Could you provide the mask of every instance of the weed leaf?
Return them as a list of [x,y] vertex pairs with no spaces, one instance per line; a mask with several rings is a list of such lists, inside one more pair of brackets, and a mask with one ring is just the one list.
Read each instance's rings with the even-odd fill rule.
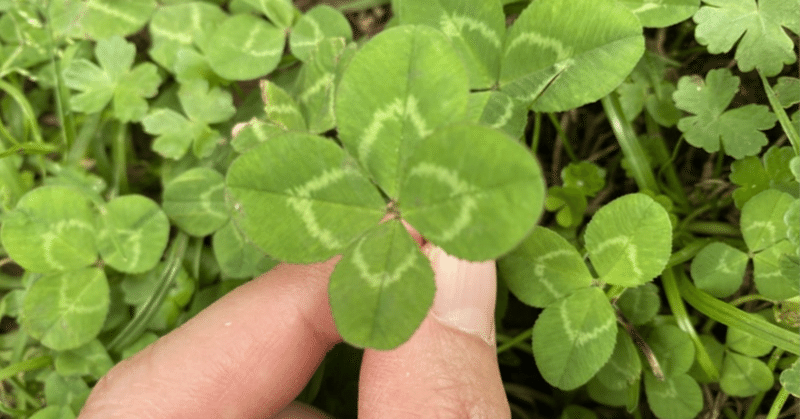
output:
[[49,348],[56,350],[66,350],[76,348],[87,343],[96,337],[103,325],[109,308],[109,286],[103,270],[91,267],[68,271],[63,271],[45,275],[34,282],[27,291],[23,304],[22,325],[26,332]]
[[227,190],[234,220],[251,241],[269,255],[281,260],[294,263],[309,263],[325,260],[341,252],[354,240],[370,228],[375,226],[385,213],[385,203],[378,191],[348,155],[331,140],[309,134],[289,133],[260,144],[238,158],[231,164],[226,178]]
[[667,211],[651,197],[641,193],[623,196],[602,207],[594,216],[587,226],[584,238],[589,257],[601,280],[610,284],[626,286],[636,286],[652,280],[661,273],[671,253],[671,224]]
[[453,256],[472,261],[495,259],[516,247],[531,230],[542,211],[544,183],[539,166],[526,148],[499,131],[477,125],[451,125],[437,131],[420,143],[411,155],[405,178],[402,184],[398,204],[402,217],[426,238]]
[[429,262],[400,221],[396,219],[381,224],[368,231],[345,251],[331,276],[329,285],[331,309],[339,333],[350,344],[383,350],[395,348],[408,339],[426,316],[432,304],[435,290],[432,270]]
[[578,251],[561,236],[547,228],[536,226],[529,236],[517,247],[507,255],[498,260],[498,270],[510,289],[519,300],[529,305],[543,308],[581,288],[589,287],[593,281],[591,275]]
[[402,24],[422,24],[441,30],[452,42],[463,61],[469,75],[469,85],[471,89],[486,89],[496,84],[499,76],[501,54],[505,33],[505,20],[500,1],[468,0],[438,0],[434,1],[395,0],[392,7]]
[[70,105],[73,110],[88,113],[100,112],[113,98],[115,117],[124,122],[139,121],[147,112],[148,106],[145,99],[155,96],[161,80],[157,73],[157,67],[151,63],[140,64],[131,69],[136,51],[135,46],[118,36],[98,41],[95,51],[100,67],[85,59],[74,59],[63,73],[65,83],[68,87],[81,92],[70,97]]
[[596,374],[612,355],[616,341],[617,329],[614,311],[602,290],[596,287],[590,287],[579,290],[549,306],[540,314],[533,328],[533,353],[536,364],[544,379],[552,385],[564,390],[572,390],[586,383]]
[[[539,112],[554,112],[567,110],[598,100],[616,88],[632,70],[644,51],[644,41],[640,22],[626,7],[613,0],[584,0],[565,2],[554,0],[544,0],[531,3],[520,15],[507,34],[501,68],[500,84],[503,91]],[[586,13],[590,8],[593,13]]]
[[128,195],[112,199],[105,207],[100,210],[101,215],[100,220],[101,225],[98,237],[98,248],[101,256],[108,265],[119,271],[129,273],[140,273],[151,269],[157,264],[166,247],[169,233],[169,221],[164,213],[155,202],[141,195]]
[[44,186],[32,190],[20,198],[15,209],[4,215],[3,222],[0,228],[0,235],[4,248],[15,262],[27,270],[33,272],[42,272],[65,271],[84,267],[94,262],[97,258],[96,232],[94,224],[94,215],[91,210],[89,201],[73,188],[62,186]]
[[757,4],[756,0],[702,0],[706,4],[698,10],[693,19],[697,24],[695,31],[695,37],[700,44],[706,45],[709,52],[713,54],[725,53],[731,50],[736,42],[739,41],[735,57],[740,71],[747,72],[757,68],[767,77],[777,75],[785,64],[794,63],[797,58],[793,50],[793,42],[785,32],[783,27],[797,34],[800,27],[800,0],[760,0]]
[[767,106],[750,104],[731,110],[725,111],[739,88],[739,78],[732,75],[729,69],[716,69],[709,71],[704,82],[699,76],[684,76],[679,80],[677,89],[673,94],[676,106],[696,115],[682,118],[678,122],[678,128],[685,134],[686,141],[711,153],[718,151],[722,142],[725,153],[737,159],[757,154],[768,141],[765,135],[759,131],[771,128],[777,120]]
[[361,164],[384,192],[390,197],[397,198],[400,180],[410,152],[418,142],[442,125],[463,119],[468,98],[468,79],[462,63],[448,40],[440,31],[424,26],[407,25],[384,31],[370,40],[353,58],[343,75],[337,91],[336,114],[340,138],[347,149]]

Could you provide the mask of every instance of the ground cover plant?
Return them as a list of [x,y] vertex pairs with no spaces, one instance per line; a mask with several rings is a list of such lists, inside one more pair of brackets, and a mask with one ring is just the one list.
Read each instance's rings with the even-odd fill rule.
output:
[[328,290],[336,325],[346,342],[333,350],[299,398],[340,417],[354,417],[358,348],[393,349],[411,337],[431,306],[435,290],[431,267],[401,223],[403,219],[447,253],[469,260],[498,260],[497,351],[514,417],[606,418],[783,417],[800,413],[800,164],[798,50],[800,0],[572,0],[413,0],[291,3],[287,0],[131,1],[7,0],[0,2],[0,327],[0,412],[8,417],[74,418],[97,380],[116,363],[155,341],[232,289],[282,262],[310,263],[341,255]]

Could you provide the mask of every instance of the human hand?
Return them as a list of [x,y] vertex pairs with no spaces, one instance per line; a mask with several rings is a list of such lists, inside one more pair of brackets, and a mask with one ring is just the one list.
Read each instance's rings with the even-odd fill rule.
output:
[[[265,274],[235,289],[186,323],[112,369],[96,384],[78,419],[121,418],[152,419],[202,418],[259,419],[271,418],[299,419],[328,417],[314,409],[292,402],[309,380],[327,352],[342,339],[334,325],[327,294],[329,277],[339,257],[312,265],[281,264]],[[494,262],[472,263],[453,258],[429,243],[422,245],[422,238],[412,230],[412,235],[432,262],[437,286],[434,304],[427,317],[409,341],[391,351],[365,350],[362,361],[359,386],[358,418],[510,418],[510,411],[500,377],[494,343],[494,309],[496,276]]]

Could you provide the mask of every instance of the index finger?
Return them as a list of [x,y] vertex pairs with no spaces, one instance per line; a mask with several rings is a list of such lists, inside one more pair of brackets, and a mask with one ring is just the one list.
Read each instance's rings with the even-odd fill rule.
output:
[[339,257],[312,265],[281,264],[265,274],[233,290],[183,325],[166,335],[131,358],[118,364],[97,383],[80,414],[79,419],[110,418],[192,418],[205,417],[246,419],[262,419],[278,413],[299,394],[330,348],[341,340],[333,322],[327,295],[328,279]]

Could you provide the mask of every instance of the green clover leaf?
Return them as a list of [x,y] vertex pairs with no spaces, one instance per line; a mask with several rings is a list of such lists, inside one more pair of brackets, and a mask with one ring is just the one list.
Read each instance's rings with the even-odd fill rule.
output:
[[790,163],[795,156],[791,146],[779,147],[769,147],[763,158],[763,162],[755,156],[749,156],[731,163],[731,173],[729,177],[732,182],[739,186],[733,193],[734,202],[738,208],[742,208],[749,199],[761,192],[770,188],[785,192],[797,196],[799,184],[790,169]]
[[577,291],[549,306],[540,314],[533,328],[533,347],[534,359],[539,370],[547,382],[564,390],[574,389],[588,382],[602,367],[612,355],[616,341],[617,332],[615,312],[602,290],[596,287],[588,287]]
[[[507,33],[502,60],[500,78],[501,90],[535,110],[542,112],[564,111],[598,100],[615,89],[631,71],[645,50],[641,24],[633,13],[617,1],[607,0],[577,0],[566,2],[555,0],[539,0],[530,4],[520,15]],[[593,13],[586,13],[590,8]]]
[[543,308],[576,291],[590,286],[593,279],[581,256],[576,249],[561,236],[547,228],[536,226],[530,235],[516,248],[497,262],[498,270],[513,294],[521,301],[531,306]]
[[226,18],[226,14],[217,6],[203,2],[193,2],[181,4],[160,6],[155,12],[149,24],[149,31],[152,41],[152,45],[149,52],[151,58],[168,70],[174,70],[176,55],[181,48],[190,48],[194,45],[204,45],[213,30]]
[[330,6],[324,4],[316,6],[305,13],[297,22],[292,30],[289,43],[292,54],[300,60],[304,62],[308,62],[312,59],[311,54],[316,49],[322,41],[328,38],[342,38],[346,41],[352,41],[352,31],[349,23],[342,13]]
[[402,24],[422,24],[441,30],[452,42],[468,71],[471,89],[482,89],[489,88],[498,82],[503,43],[505,38],[505,20],[500,2],[479,0],[440,0],[434,1],[394,0],[393,9]]
[[650,0],[621,0],[620,2],[630,9],[640,20],[644,27],[666,27],[676,24],[689,18],[698,10],[699,4],[699,0],[672,0],[667,2]]
[[389,349],[397,347],[411,336],[426,316],[432,304],[435,290],[432,268],[426,257],[398,219],[394,219],[376,226],[352,244],[337,265],[330,277],[330,303],[333,316],[342,337],[352,344],[380,349]]
[[764,133],[759,130],[771,129],[777,119],[766,106],[752,104],[731,110],[725,111],[739,88],[739,78],[732,75],[729,69],[710,70],[704,81],[697,76],[684,76],[679,80],[677,89],[673,94],[676,107],[696,115],[682,118],[678,122],[678,128],[683,132],[687,142],[708,152],[715,152],[719,150],[721,141],[725,153],[737,159],[757,154],[768,141]]
[[111,38],[100,40],[94,51],[100,66],[84,59],[73,60],[63,73],[65,85],[81,92],[71,97],[70,105],[74,110],[87,113],[95,113],[100,111],[113,99],[115,117],[124,122],[141,120],[147,112],[148,106],[145,99],[155,96],[161,80],[157,73],[157,67],[151,63],[144,63],[131,68],[136,52],[135,46],[117,35]]
[[131,0],[127,1],[107,0],[89,0],[85,1],[55,0],[50,2],[50,12],[53,13],[56,27],[59,33],[63,33],[75,38],[85,38],[87,35],[95,40],[99,40],[115,36],[125,37],[138,31],[147,23],[157,6],[156,0]]
[[709,52],[713,54],[725,53],[731,50],[736,42],[739,41],[735,57],[741,71],[746,72],[757,69],[767,76],[777,75],[785,64],[794,63],[797,58],[792,40],[784,31],[783,27],[797,34],[800,27],[800,0],[715,0],[703,0],[705,4],[694,15],[693,20],[697,23],[695,37],[699,43],[707,46]]
[[255,16],[247,14],[237,14],[222,20],[205,42],[199,45],[205,54],[212,69],[220,76],[229,80],[248,80],[264,76],[276,68],[281,58],[285,42],[285,33],[277,27]]

